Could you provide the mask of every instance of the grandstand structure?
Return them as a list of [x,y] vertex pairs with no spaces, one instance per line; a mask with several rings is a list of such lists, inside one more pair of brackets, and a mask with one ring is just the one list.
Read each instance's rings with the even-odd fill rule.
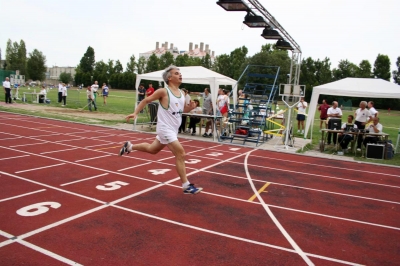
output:
[[280,67],[276,66],[248,65],[238,80],[238,84],[244,78],[243,94],[239,97],[237,102],[232,105],[229,113],[228,120],[220,123],[220,131],[221,133],[219,137],[220,141],[228,140],[231,142],[238,141],[245,145],[248,142],[258,145],[265,140],[264,132],[266,125],[266,120],[272,113],[272,107],[278,88],[277,81],[279,73]]

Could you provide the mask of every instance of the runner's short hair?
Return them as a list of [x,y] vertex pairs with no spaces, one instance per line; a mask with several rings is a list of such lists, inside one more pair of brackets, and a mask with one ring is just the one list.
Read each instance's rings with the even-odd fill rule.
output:
[[172,74],[169,72],[174,69],[180,70],[179,69],[179,68],[174,65],[171,65],[165,69],[162,75],[164,81],[167,85],[169,83],[168,78],[171,77]]

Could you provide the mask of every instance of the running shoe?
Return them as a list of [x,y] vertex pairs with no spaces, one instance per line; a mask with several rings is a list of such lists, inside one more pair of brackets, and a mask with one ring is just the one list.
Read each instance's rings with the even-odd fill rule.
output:
[[128,149],[128,147],[132,146],[131,145],[130,141],[127,141],[120,150],[119,155],[120,156],[121,156],[125,153],[129,154],[130,152]]
[[191,194],[193,195],[198,193],[204,189],[200,187],[198,188],[195,187],[194,184],[189,184],[189,186],[185,189],[183,191],[184,194]]

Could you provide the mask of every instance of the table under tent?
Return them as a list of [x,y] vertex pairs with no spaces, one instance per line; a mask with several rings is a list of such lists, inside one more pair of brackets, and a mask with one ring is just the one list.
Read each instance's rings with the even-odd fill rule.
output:
[[220,141],[240,142],[244,145],[247,142],[255,143],[257,145],[266,140],[264,132],[266,128],[266,119],[273,113],[272,109],[278,86],[277,81],[279,73],[280,67],[272,66],[248,65],[243,72],[237,83],[239,84],[240,80],[244,79],[243,93],[245,97],[241,96],[236,103],[231,105],[231,109],[229,113],[228,120],[220,125],[220,129],[221,133],[219,137]]

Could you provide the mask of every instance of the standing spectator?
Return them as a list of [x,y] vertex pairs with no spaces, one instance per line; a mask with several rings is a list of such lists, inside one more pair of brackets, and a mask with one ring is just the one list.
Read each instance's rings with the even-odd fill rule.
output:
[[[364,130],[366,125],[368,121],[372,119],[372,117],[370,113],[366,108],[367,106],[367,102],[365,101],[361,101],[359,105],[360,109],[359,107],[355,112],[355,124],[357,125],[358,129]],[[362,137],[362,135],[358,135],[357,144],[357,151],[361,151]]]
[[[190,129],[192,129],[192,131],[191,135],[194,136],[196,133],[196,124],[200,122],[201,118],[192,116],[190,117],[189,128],[189,132],[190,134]],[[202,112],[202,107],[201,109],[199,100],[195,99],[194,98],[195,105],[196,103],[196,108],[190,111],[191,114],[201,114]]]
[[96,112],[97,108],[96,104],[94,100],[94,94],[91,89],[91,86],[88,86],[87,89],[87,96],[88,108],[91,113],[92,111],[92,103]]
[[106,83],[103,83],[103,84],[102,88],[101,93],[103,97],[103,105],[106,105],[107,103],[107,99],[109,92],[109,88]]
[[62,90],[62,95],[63,105],[61,106],[66,106],[67,90],[66,84],[65,83],[61,84],[63,85]]
[[62,101],[63,87],[63,83],[59,82],[58,87],[58,103],[61,103]]
[[[189,129],[186,131],[185,131],[187,119],[187,117],[186,115],[182,115],[182,122],[179,128],[178,133],[189,133]],[[189,94],[187,90],[187,89],[184,88],[180,89],[184,92],[185,98],[185,106],[191,105],[190,104],[191,99]]]
[[369,101],[368,104],[369,111],[373,119],[373,117],[378,117],[379,112],[374,108],[374,103],[373,101]]
[[229,107],[228,109],[229,98],[226,94],[226,91],[220,88],[219,87],[218,95],[219,95],[217,99],[217,105],[220,112],[222,116],[226,119],[228,117],[228,113]]
[[9,81],[9,77],[6,77],[5,81],[3,81],[3,85],[5,93],[5,101],[7,105],[7,103],[11,104],[12,103],[11,96],[11,85]]
[[96,82],[91,86],[91,91],[93,92],[94,96],[94,102],[96,102],[98,89],[99,89],[98,81],[94,81]]
[[[209,88],[205,88],[204,90],[203,107],[203,114],[208,115],[213,115],[213,105],[211,93]],[[201,136],[206,137],[212,137],[213,130],[212,123],[212,119],[210,118],[211,119],[207,119],[205,131],[205,133]]]
[[147,89],[145,89],[143,84],[140,84],[138,90],[138,102],[140,102],[145,98],[146,90]]
[[325,128],[327,128],[327,121],[328,117],[327,112],[330,107],[326,102],[325,98],[324,100],[323,98],[322,103],[318,108],[318,109],[320,112],[320,133],[322,129],[322,124],[325,124]]
[[298,111],[297,118],[298,124],[298,128],[297,133],[300,133],[300,129],[301,130],[301,134],[304,134],[304,125],[305,117],[306,113],[307,103],[308,102],[304,101],[304,97],[301,97],[300,101],[297,106],[296,108]]
[[147,97],[151,96],[154,92],[155,91],[153,87],[152,83],[149,83],[149,87],[146,91],[146,97]]
[[[332,105],[333,106],[329,108],[327,112],[328,118],[341,118],[342,116],[342,112],[340,108],[338,107],[338,103],[337,101],[333,101]],[[330,145],[331,144],[331,140],[332,136],[331,132],[328,132],[328,145]],[[337,133],[333,133],[333,142],[336,146],[337,137]]]

